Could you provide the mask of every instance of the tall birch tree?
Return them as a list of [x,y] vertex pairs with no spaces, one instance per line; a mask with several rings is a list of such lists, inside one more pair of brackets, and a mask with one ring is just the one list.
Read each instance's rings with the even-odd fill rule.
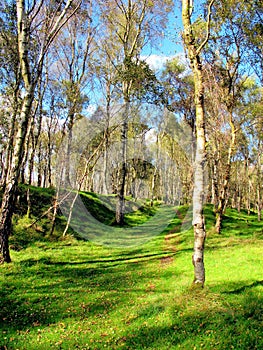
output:
[[55,2],[51,2],[42,0],[38,1],[34,1],[16,0],[17,29],[17,59],[21,76],[23,88],[21,94],[21,108],[17,113],[16,118],[20,121],[15,138],[13,156],[9,166],[2,203],[0,217],[0,244],[2,259],[5,262],[11,262],[9,247],[9,236],[11,232],[12,223],[12,219],[16,197],[19,176],[25,153],[26,146],[31,124],[32,108],[35,90],[41,75],[45,57],[54,39],[62,27],[75,12],[80,5],[80,1],[69,0],[65,1],[61,0]]
[[205,119],[204,96],[204,78],[201,55],[203,49],[208,41],[210,33],[210,24],[211,10],[214,0],[211,1],[208,6],[208,12],[206,24],[206,30],[205,37],[202,39],[198,38],[192,22],[193,6],[193,1],[189,0],[182,0],[183,41],[187,52],[194,78],[194,96],[196,120],[196,124],[195,128],[196,132],[196,146],[194,167],[193,212],[194,246],[194,250],[192,260],[194,267],[194,284],[203,286],[205,282],[204,250],[206,235],[205,221],[203,209],[205,198],[205,178],[206,156]]
[[111,58],[112,63],[117,70],[121,99],[123,103],[123,112],[121,130],[121,154],[122,159],[120,167],[116,211],[116,223],[120,225],[124,225],[125,198],[125,185],[127,173],[127,150],[128,120],[130,109],[130,103],[140,89],[143,80],[147,79],[147,66],[145,62],[141,62],[140,57],[141,52],[144,46],[149,43],[153,38],[157,39],[165,25],[165,21],[167,14],[171,9],[172,1],[168,0],[162,1],[157,1],[145,0],[141,1],[135,0],[108,0],[101,2],[101,6],[106,30],[110,35],[112,46],[108,48],[107,53]]

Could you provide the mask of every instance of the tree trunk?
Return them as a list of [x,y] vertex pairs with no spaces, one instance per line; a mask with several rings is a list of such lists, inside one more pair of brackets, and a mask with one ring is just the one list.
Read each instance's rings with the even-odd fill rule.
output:
[[0,259],[7,263],[11,262],[11,259],[9,249],[9,236],[11,232],[12,220],[14,202],[14,198],[17,184],[15,183],[12,184],[11,182],[6,185],[5,190],[3,197],[1,209],[0,224],[0,245],[2,258]]
[[203,211],[205,188],[205,165],[206,161],[205,140],[205,127],[204,112],[203,101],[200,94],[202,90],[200,83],[202,80],[201,70],[195,75],[199,75],[197,87],[198,87],[197,93],[198,101],[196,101],[196,121],[197,143],[195,160],[194,167],[194,180],[193,203],[193,217],[194,239],[194,251],[192,259],[194,267],[194,283],[201,284],[203,287],[205,280],[204,253],[204,248],[206,236],[205,221]]
[[30,124],[30,115],[31,107],[33,96],[33,91],[31,88],[25,95],[21,112],[21,120],[23,121],[18,132],[16,139],[14,153],[11,168],[9,172],[9,176],[3,196],[0,218],[0,239],[1,253],[5,262],[11,262],[9,250],[9,246],[8,242],[11,231],[12,225],[12,218],[14,210],[14,205],[16,197],[17,188],[21,167],[23,163],[26,138],[28,134],[28,128]]
[[43,163],[42,165],[42,154],[41,149],[42,151],[42,145],[43,147],[41,140],[40,140],[38,148],[38,165],[37,174],[38,172],[37,177],[37,186],[40,187],[41,187],[42,181]]
[[262,185],[258,184],[257,191],[257,214],[258,222],[262,221],[261,220],[261,213],[262,207],[261,203],[260,188],[260,186]]
[[[17,105],[14,109],[12,117],[11,126],[8,137],[8,142],[6,155],[6,159],[3,177],[3,183],[4,189],[7,182],[10,168],[11,167],[13,152],[15,135],[16,131],[16,127],[15,127],[18,110]],[[15,102],[18,106],[17,96],[15,96]]]
[[38,97],[39,101],[37,106],[35,110],[35,116],[38,108],[39,112],[39,116],[36,135],[35,132],[35,123],[32,123],[31,130],[32,149],[29,161],[29,182],[28,180],[29,185],[31,185],[33,181],[34,165],[37,148],[42,129],[42,121],[43,117],[42,113],[43,105],[43,99],[44,93],[46,89],[46,85],[42,86],[41,82],[40,81],[38,88]]
[[153,203],[155,198],[159,196],[155,195],[157,194],[156,188],[157,188],[158,173],[159,161],[159,136],[157,133],[156,138],[156,163],[154,167],[154,170],[152,175],[151,184],[151,206],[153,206]]
[[259,151],[257,159],[257,212],[258,222],[260,222],[262,217],[261,213],[262,209],[262,192],[261,190],[262,186],[262,182],[261,157],[260,147],[260,143],[259,141],[258,147]]
[[128,122],[127,122],[129,110],[129,103],[130,102],[126,101],[125,104],[123,121],[121,139],[121,144],[122,148],[121,153],[121,164],[120,173],[118,181],[117,203],[116,204],[116,215],[115,219],[117,224],[121,226],[124,225],[125,200],[125,190],[127,170],[127,148],[128,138],[127,140],[128,134]]
[[219,158],[218,151],[214,149],[211,167],[211,172],[212,187],[212,197],[211,204],[213,204],[215,209],[217,207],[219,199],[218,182],[219,177],[218,170]]
[[28,187],[27,192],[27,215],[26,213],[27,218],[30,218],[31,212],[31,207],[30,192],[30,187]]
[[21,73],[25,88],[25,92],[20,113],[20,120],[22,121],[20,125],[15,139],[14,152],[7,182],[3,197],[0,218],[0,239],[1,253],[5,262],[11,262],[8,242],[11,231],[13,213],[16,196],[18,181],[25,154],[25,145],[30,125],[31,110],[34,93],[34,86],[31,82],[31,79],[28,60],[28,29],[25,17],[23,0],[17,0],[17,17],[18,39],[19,58],[21,67]]
[[68,130],[67,149],[67,156],[66,167],[65,171],[67,184],[70,185],[71,181],[70,176],[70,163],[71,153],[72,137],[74,122],[74,112],[70,111],[68,117],[69,122],[68,123]]
[[222,224],[222,220],[226,205],[227,199],[227,191],[228,189],[231,172],[231,159],[234,151],[236,139],[236,129],[233,122],[233,117],[232,112],[229,112],[229,122],[231,129],[231,138],[228,150],[228,155],[225,173],[224,180],[221,192],[219,198],[218,207],[217,205],[216,212],[216,221],[215,228],[217,233],[220,234],[221,232]]
[[246,206],[248,214],[249,215],[250,215],[251,209],[251,183],[249,171],[249,157],[247,156],[245,160],[245,172],[247,180],[247,187],[246,202]]
[[106,101],[106,122],[104,134],[105,142],[104,156],[103,171],[104,178],[103,179],[103,194],[107,194],[109,193],[108,182],[108,162],[109,156],[110,132],[110,128],[111,108],[111,85],[110,81],[107,81],[106,86],[106,94],[107,92]]
[[189,0],[182,0],[182,17],[184,30],[183,34],[184,38],[184,43],[187,50],[191,66],[194,76],[195,108],[196,116],[196,144],[194,168],[193,205],[193,218],[194,240],[194,252],[192,257],[192,261],[194,266],[194,284],[199,285],[203,287],[205,280],[204,250],[206,235],[205,222],[203,210],[205,191],[205,172],[206,160],[205,137],[205,123],[204,100],[204,90],[202,64],[200,57],[200,53],[209,38],[209,26],[211,11],[213,0],[211,2],[208,9],[207,30],[207,35],[205,41],[197,48],[196,40],[193,30],[192,32],[191,17],[193,2]]

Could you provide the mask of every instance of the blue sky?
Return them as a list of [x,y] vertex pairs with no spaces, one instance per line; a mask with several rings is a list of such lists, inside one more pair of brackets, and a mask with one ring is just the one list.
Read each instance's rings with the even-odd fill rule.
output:
[[[185,56],[184,51],[181,40],[182,23],[181,14],[181,2],[179,1],[174,5],[174,9],[167,17],[166,30],[163,34],[163,37],[158,39],[158,43],[155,47],[148,45],[144,47],[141,56],[149,65],[152,70],[158,71],[162,69],[167,61],[179,55],[182,59],[182,61],[185,61]],[[88,114],[94,112],[99,101],[101,96],[98,92],[95,99],[88,108]]]
[[176,55],[184,55],[184,51],[181,40],[182,23],[181,16],[181,3],[178,2],[174,7],[174,10],[168,15],[167,20],[167,29],[162,38],[159,39],[157,47],[150,47],[148,46],[144,48],[142,54],[142,58],[146,60],[149,64],[152,69],[160,70],[166,61],[172,58]]

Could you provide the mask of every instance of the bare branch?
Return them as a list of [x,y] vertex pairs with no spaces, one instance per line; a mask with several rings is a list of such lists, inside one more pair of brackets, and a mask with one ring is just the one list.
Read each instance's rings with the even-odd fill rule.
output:
[[196,55],[198,55],[204,47],[208,41],[210,36],[210,32],[211,16],[211,9],[215,0],[211,0],[208,6],[208,10],[206,26],[206,36],[204,40],[201,45],[200,45],[196,51]]
[[76,12],[79,8],[81,4],[82,0],[79,0],[79,1],[74,10],[67,16],[66,16],[68,11],[74,0],[68,0],[63,10],[57,19],[47,38],[45,43],[43,46],[38,62],[38,67],[41,67],[44,57],[49,47],[56,36],[57,34],[61,29],[69,20]]

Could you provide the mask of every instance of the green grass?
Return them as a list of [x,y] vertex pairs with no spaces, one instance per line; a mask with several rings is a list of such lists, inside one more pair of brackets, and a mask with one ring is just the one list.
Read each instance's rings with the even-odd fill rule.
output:
[[[116,196],[112,195],[111,196],[99,195],[89,192],[81,192],[81,198],[90,213],[99,221],[107,225],[115,225],[116,198]],[[126,212],[125,219],[125,227],[130,227],[142,224],[155,214],[158,206],[158,202],[155,202],[155,206],[151,206],[146,200],[139,200],[135,201],[131,196],[126,198],[125,208]]]
[[244,212],[239,213],[231,209],[227,210],[221,237],[215,234],[212,227],[214,218],[211,206],[207,206],[206,210],[208,234],[205,254],[206,276],[206,284],[203,290],[192,289],[193,269],[191,261],[193,239],[192,230],[181,229],[182,220],[186,223],[190,218],[183,219],[189,210],[185,207],[178,208],[178,214],[170,223],[163,233],[144,244],[132,249],[123,248],[119,249],[96,245],[91,242],[78,241],[71,236],[58,242],[38,241],[29,243],[26,249],[12,252],[13,263],[0,266],[1,271],[0,284],[0,349],[23,349],[27,350],[64,349],[137,349],[167,350],[172,349],[263,349],[263,266],[262,262],[263,240],[263,223],[258,223],[255,213],[249,216]]

